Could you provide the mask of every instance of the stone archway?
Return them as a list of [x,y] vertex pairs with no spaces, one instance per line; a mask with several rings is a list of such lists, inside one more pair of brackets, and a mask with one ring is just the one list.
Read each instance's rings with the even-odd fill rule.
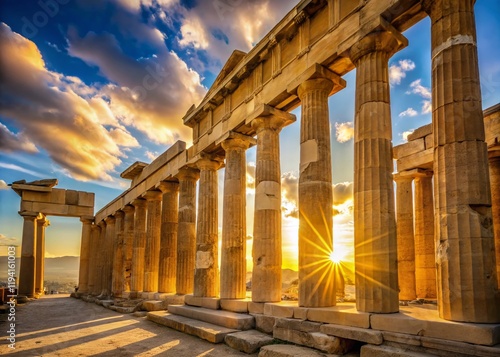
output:
[[53,188],[58,184],[58,179],[46,179],[29,182],[23,180],[12,183],[11,188],[22,198],[19,213],[24,219],[23,226],[21,258],[18,295],[25,295],[31,298],[39,296],[43,293],[43,281],[45,245],[45,229],[50,223],[46,216],[77,217],[83,222],[93,221],[94,209],[94,193]]

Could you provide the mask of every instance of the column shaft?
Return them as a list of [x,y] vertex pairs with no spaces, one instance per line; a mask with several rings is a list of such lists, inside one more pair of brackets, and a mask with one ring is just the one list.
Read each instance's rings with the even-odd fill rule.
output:
[[494,230],[495,243],[496,257],[496,265],[498,284],[500,289],[500,156],[496,157],[492,157],[489,159],[490,167],[491,194],[492,196],[492,207]]
[[438,304],[440,317],[448,320],[481,323],[500,323],[500,299],[496,274],[491,204],[490,180],[488,170],[488,157],[483,118],[476,38],[474,11],[475,0],[423,0],[423,8],[431,17],[433,117],[436,227],[438,284]]
[[89,276],[88,287],[88,293],[94,295],[98,295],[97,289],[100,284],[98,282],[99,272],[98,268],[99,262],[99,251],[98,249],[100,237],[100,232],[101,228],[97,225],[93,224],[91,228],[91,238],[89,258],[89,267],[88,271]]
[[36,247],[36,264],[35,293],[38,295],[43,295],[44,289],[44,268],[45,262],[44,258],[45,254],[45,229],[49,224],[49,222],[44,215],[42,218],[37,220]]
[[354,201],[356,293],[356,304],[359,311],[379,313],[390,313],[399,311],[398,292],[397,243],[394,200],[392,149],[392,133],[390,103],[390,92],[388,70],[388,60],[398,46],[398,41],[390,32],[372,33],[352,47],[351,56],[357,68],[356,88]]
[[226,161],[224,183],[223,218],[222,236],[221,267],[220,277],[221,281],[221,286],[220,297],[224,299],[242,299],[246,297],[246,150],[251,143],[240,138],[230,138],[221,144],[226,153]]
[[319,307],[332,306],[336,305],[335,291],[334,266],[330,260],[330,256],[333,250],[333,213],[332,209],[333,199],[330,128],[328,105],[328,97],[333,87],[333,83],[330,79],[319,78],[304,82],[298,89],[298,94],[302,104],[299,192],[299,306],[310,307]]
[[176,292],[181,295],[193,293],[194,287],[194,278],[196,247],[196,183],[199,178],[199,171],[186,168],[181,170],[177,176],[179,180],[179,201],[178,224],[177,257],[176,286]]
[[397,241],[398,276],[399,292],[399,300],[407,301],[415,300],[417,296],[416,292],[415,261],[415,245],[414,226],[413,203],[413,190],[412,186],[413,178],[403,176],[400,174],[394,176],[397,186],[396,195],[396,203]]
[[267,117],[260,117],[252,121],[252,127],[257,131],[257,146],[255,180],[255,203],[252,256],[253,260],[252,283],[252,302],[281,302],[282,276],[281,272],[282,262],[282,238],[281,215],[281,179],[279,134],[284,124],[284,120],[272,115]]
[[81,217],[80,220],[82,224],[81,247],[80,252],[79,276],[78,283],[78,292],[81,294],[87,294],[89,291],[89,262],[91,250],[91,235],[92,225],[94,218],[92,217]]
[[104,220],[103,220],[97,224],[100,228],[100,234],[97,242],[96,243],[98,258],[96,276],[96,283],[95,287],[96,291],[96,295],[101,296],[103,295],[105,285],[104,284],[104,280],[105,262],[107,258],[106,243],[106,224]]
[[147,213],[146,206],[146,200],[142,199],[136,199],[133,202],[135,209],[134,232],[135,230],[134,240],[131,271],[131,292],[130,297],[135,299],[138,295],[138,293],[143,291],[144,281],[144,261],[145,255],[146,233],[146,217]]
[[196,260],[194,282],[194,296],[203,297],[217,297],[219,293],[218,245],[218,173],[217,171],[220,166],[220,162],[205,158],[198,161],[197,165],[200,170],[200,177],[197,224],[196,239]]
[[175,182],[161,182],[159,189],[163,191],[162,206],[161,229],[161,236],[159,262],[158,293],[176,293],[177,256],[177,251],[178,217],[179,213],[178,206],[179,183]]
[[112,280],[112,293],[114,297],[121,297],[123,291],[124,281],[123,262],[124,264],[124,219],[125,213],[120,210],[114,214],[115,220],[115,236],[113,249],[114,253],[113,257]]
[[20,270],[18,294],[21,295],[25,295],[30,298],[34,298],[35,294],[36,260],[36,247],[37,227],[36,220],[38,216],[38,213],[30,212],[20,212],[20,215],[24,218],[23,227]]
[[158,292],[158,277],[161,231],[161,215],[162,195],[162,191],[148,191],[144,197],[147,199],[147,226],[146,237],[145,254],[144,277],[144,281],[143,292]]
[[111,296],[112,288],[112,273],[114,252],[115,232],[115,225],[116,219],[112,216],[110,216],[105,219],[106,227],[104,239],[103,243],[104,247],[103,263],[102,274],[102,290],[101,294],[103,298],[108,298]]
[[126,205],[123,209],[125,213],[124,221],[123,244],[123,266],[122,270],[123,280],[123,292],[130,293],[131,289],[131,282],[132,262],[134,242],[135,231],[134,230],[134,216],[135,210],[134,206],[130,205]]

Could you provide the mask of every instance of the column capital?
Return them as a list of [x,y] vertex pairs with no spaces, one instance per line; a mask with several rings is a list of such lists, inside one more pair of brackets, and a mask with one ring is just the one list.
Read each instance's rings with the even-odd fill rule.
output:
[[104,219],[104,220],[106,223],[106,225],[114,225],[116,221],[115,217],[113,216],[109,216]]
[[[433,19],[437,20],[448,14],[453,7],[449,5],[445,7],[443,3],[444,0],[421,0],[421,6],[424,11]],[[473,7],[477,0],[451,0],[456,2],[458,9],[465,7],[469,7],[469,10],[473,8]],[[446,1],[449,3],[450,0]]]
[[207,170],[216,171],[222,166],[222,162],[213,157],[206,155],[201,155],[201,158],[196,162],[196,166],[201,170]]
[[399,172],[393,174],[393,179],[396,183],[405,182],[412,182],[414,178],[413,175],[408,175],[407,172]]
[[200,174],[199,170],[194,168],[189,167],[185,167],[181,168],[176,176],[180,181],[195,181],[199,180],[200,176]]
[[162,191],[158,190],[149,190],[145,192],[143,196],[148,202],[153,201],[160,201],[162,198]]
[[40,213],[36,212],[24,211],[19,211],[18,214],[22,216],[25,219],[29,219],[34,220],[39,218],[40,215],[41,217]]
[[80,220],[83,224],[92,224],[94,221],[95,217],[93,216],[82,216],[81,215]]
[[99,222],[98,221],[97,226],[101,229],[102,229],[106,227],[106,223],[105,220],[103,220]]
[[170,181],[162,181],[157,185],[157,189],[159,189],[163,194],[171,192],[172,193],[177,193],[179,190],[179,184],[178,182]]
[[94,224],[91,226],[91,230],[100,230],[101,228],[98,224]]
[[256,140],[252,137],[241,134],[234,132],[230,132],[226,137],[221,143],[222,148],[226,151],[234,149],[241,149],[246,150],[250,147],[256,145]]
[[301,83],[297,89],[297,93],[298,97],[302,100],[303,96],[307,93],[314,90],[320,90],[326,92],[327,96],[331,92],[334,86],[334,82],[333,82],[328,78],[317,78],[313,79],[309,79]]
[[132,205],[137,208],[145,208],[147,203],[146,199],[141,198],[137,198],[132,201]]
[[126,213],[122,210],[117,210],[114,215],[116,219],[117,218],[123,218],[125,214]]
[[329,89],[326,81],[311,82],[308,86],[313,86],[315,82],[315,84],[322,86],[329,91],[328,96],[338,92],[346,87],[346,82],[340,76],[329,69],[317,63],[316,63],[307,69],[302,73],[296,77],[293,81],[288,84],[287,89],[288,93],[300,96],[299,90],[303,85],[304,83],[312,80],[321,79],[327,80],[331,83]]
[[41,226],[45,227],[50,226],[50,220],[47,219],[46,216],[42,215],[42,217],[37,219],[37,223],[40,227]]
[[129,213],[133,213],[135,211],[135,207],[133,206],[134,205],[129,204],[125,205],[121,210],[126,214]]
[[296,116],[287,112],[279,110],[271,106],[263,104],[263,105],[258,106],[256,110],[249,115],[246,120],[246,125],[252,126],[257,133],[263,130],[267,129],[276,130],[280,130],[284,127],[293,123],[296,121]]
[[394,54],[408,45],[408,40],[401,34],[394,31],[381,31],[379,32],[374,32],[369,34],[353,45],[349,51],[349,55],[353,63],[355,64],[363,57],[374,52],[383,52],[387,53],[387,58],[390,58]]

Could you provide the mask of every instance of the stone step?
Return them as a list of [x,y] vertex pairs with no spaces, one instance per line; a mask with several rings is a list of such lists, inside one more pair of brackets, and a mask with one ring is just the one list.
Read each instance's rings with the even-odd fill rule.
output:
[[[314,349],[292,345],[270,345],[262,347],[258,356],[259,357],[336,357],[341,355],[329,354],[318,351]],[[349,353],[342,356],[344,357],[359,357],[359,353],[354,352]]]
[[225,340],[226,345],[234,349],[248,354],[252,354],[258,352],[261,347],[275,343],[275,339],[268,335],[258,331],[254,330],[248,330],[234,333],[226,335]]
[[167,310],[168,306],[168,302],[165,300],[166,301],[158,300],[147,300],[142,303],[142,309],[150,312],[153,311],[158,311]]
[[197,320],[207,322],[216,325],[238,330],[249,330],[254,328],[255,324],[255,320],[253,316],[221,310],[213,310],[204,308],[181,305],[169,305],[168,310],[171,314],[179,315]]
[[226,335],[237,332],[238,330],[227,328],[201,321],[182,316],[170,314],[170,313],[162,311],[156,311],[147,313],[147,319],[154,322],[168,327],[181,332],[196,336],[209,342],[214,343],[222,343]]
[[437,357],[437,355],[426,353],[410,351],[402,348],[398,348],[386,346],[365,345],[361,347],[361,352],[360,356],[363,357]]

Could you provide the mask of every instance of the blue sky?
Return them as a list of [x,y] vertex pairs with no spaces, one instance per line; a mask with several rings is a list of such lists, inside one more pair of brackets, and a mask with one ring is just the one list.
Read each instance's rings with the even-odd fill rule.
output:
[[[0,244],[20,244],[22,221],[18,214],[19,198],[6,184],[22,179],[59,178],[59,188],[96,192],[96,211],[125,190],[130,182],[120,179],[119,174],[136,161],[150,162],[180,138],[190,143],[190,129],[184,126],[181,119],[191,105],[199,103],[233,50],[249,51],[298,1],[278,0],[233,1],[225,7],[217,7],[218,1],[138,0],[59,0],[26,1],[3,0],[0,4],[0,71],[3,80],[0,86]],[[404,143],[406,133],[431,121],[430,109],[430,22],[425,19],[404,33],[411,44],[390,59],[391,90],[394,144]],[[344,76],[348,87],[330,99],[334,193],[334,200],[340,213],[335,218],[335,239],[347,245],[352,238],[352,226],[353,134],[355,75],[354,71]],[[497,0],[481,0],[476,3],[479,56],[484,109],[500,101],[500,4]],[[295,217],[299,146],[299,123],[283,129],[281,145],[283,185],[285,248],[294,255],[297,221]],[[77,219],[49,217],[52,224],[47,230],[47,256],[78,255],[81,225]],[[252,228],[253,190],[248,189],[249,235]],[[250,149],[248,155],[250,180],[256,149]],[[219,174],[222,188],[223,170]],[[294,112],[300,118],[300,108]]]

